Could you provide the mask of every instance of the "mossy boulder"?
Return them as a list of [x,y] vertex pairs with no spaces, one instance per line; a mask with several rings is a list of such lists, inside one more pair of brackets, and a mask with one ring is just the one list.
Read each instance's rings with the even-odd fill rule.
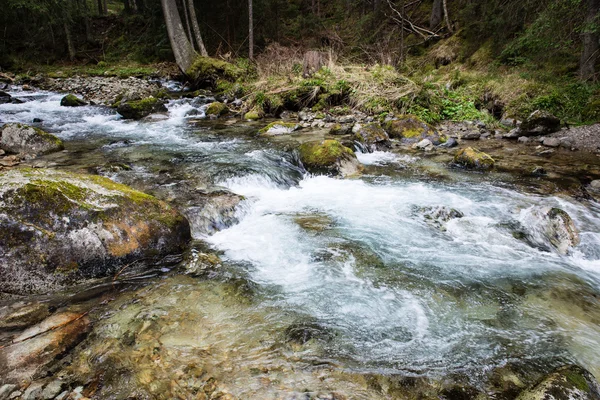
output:
[[117,107],[117,112],[126,119],[130,119],[139,120],[153,113],[162,112],[167,112],[167,109],[164,104],[163,100],[153,97],[149,97],[144,99],[132,101],[121,101]]
[[256,110],[251,110],[246,113],[245,112],[244,118],[245,120],[254,121],[258,120],[262,118],[261,114]]
[[11,123],[3,126],[0,132],[0,148],[6,152],[11,153],[24,153],[32,155],[41,155],[63,150],[64,148],[62,141],[55,136],[37,128],[17,123]]
[[337,123],[330,127],[329,134],[332,135],[339,136],[351,134],[352,132],[352,125],[348,124],[343,124]]
[[276,136],[290,134],[299,129],[301,127],[297,124],[292,122],[276,121],[269,124],[260,130],[259,131],[260,136]]
[[435,146],[445,141],[443,136],[432,126],[420,120],[418,117],[410,115],[406,115],[399,118],[385,122],[383,126],[390,138],[400,140],[404,143],[409,144],[417,143],[425,139],[430,139]]
[[536,110],[525,119],[519,128],[520,134],[523,136],[533,136],[550,134],[561,130],[561,123],[560,119],[546,111]]
[[453,162],[457,165],[470,169],[487,170],[493,168],[495,164],[495,160],[487,154],[471,147],[467,147],[469,148],[461,149],[455,156]]
[[226,115],[230,112],[229,108],[224,104],[220,102],[215,102],[208,104],[208,105],[205,112],[206,115],[212,115],[217,117],[221,116]]
[[355,155],[353,150],[344,146],[337,140],[325,140],[323,141],[313,141],[304,143],[300,146],[299,151],[300,160],[307,170],[312,173],[322,174],[347,176],[356,174],[360,172],[362,168]]
[[89,278],[111,275],[133,261],[151,261],[172,253],[180,252],[190,238],[190,224],[177,210],[153,197],[99,176],[76,174],[52,170],[17,169],[0,174],[0,252],[3,256],[0,265],[0,279],[3,283],[1,291],[14,294],[43,293]]
[[355,125],[355,133],[352,139],[361,144],[364,149],[370,152],[389,149],[391,144],[388,135],[378,123],[368,123],[364,125]]
[[199,56],[185,73],[186,75],[195,86],[201,88],[216,88],[218,83],[223,81],[234,82],[242,76],[243,71],[234,65],[225,61],[212,58]]
[[543,380],[533,387],[524,391],[518,396],[517,400],[544,400],[548,399],[559,400],[596,400],[600,399],[600,389],[594,377],[587,370],[575,365],[571,365],[562,367],[548,375]]
[[68,94],[62,98],[60,104],[61,106],[70,107],[75,107],[84,106],[88,104],[83,100],[81,99],[72,94]]

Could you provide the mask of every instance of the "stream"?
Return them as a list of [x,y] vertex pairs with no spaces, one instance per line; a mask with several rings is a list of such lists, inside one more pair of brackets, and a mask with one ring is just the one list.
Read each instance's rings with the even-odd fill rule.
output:
[[[141,121],[125,121],[113,110],[102,106],[60,107],[61,93],[10,91],[25,103],[0,105],[0,123],[42,121],[36,125],[65,141],[66,151],[29,161],[34,166],[97,173],[156,196],[179,207],[190,220],[194,239],[189,254],[209,250],[219,253],[224,266],[202,278],[184,274],[185,267],[169,267],[102,296],[108,304],[91,312],[96,319],[93,333],[73,351],[66,374],[92,379],[103,370],[102,398],[123,398],[133,393],[185,393],[186,389],[172,384],[173,377],[188,374],[192,363],[215,379],[223,390],[240,398],[303,398],[302,393],[340,393],[351,398],[394,398],[407,391],[426,392],[437,382],[465,385],[489,393],[494,374],[507,367],[527,386],[558,366],[576,362],[600,379],[600,206],[592,201],[583,203],[571,198],[542,195],[500,174],[476,174],[444,168],[444,178],[436,179],[421,173],[428,163],[419,156],[385,152],[357,155],[367,170],[360,178],[340,179],[307,174],[289,145],[312,135],[304,130],[290,138],[269,140],[250,136],[266,124],[232,119],[204,120],[204,110],[210,98],[170,100],[167,115],[153,115]],[[535,227],[534,209],[545,206],[561,208],[571,216],[580,233],[581,243],[566,255],[559,255]],[[245,198],[235,211],[237,223],[209,234],[195,224],[201,195],[216,189],[226,189]],[[424,217],[422,209],[441,206],[460,211],[464,216],[436,225]],[[133,343],[122,344],[127,335],[134,335]],[[528,241],[515,234],[516,230],[527,233]]]

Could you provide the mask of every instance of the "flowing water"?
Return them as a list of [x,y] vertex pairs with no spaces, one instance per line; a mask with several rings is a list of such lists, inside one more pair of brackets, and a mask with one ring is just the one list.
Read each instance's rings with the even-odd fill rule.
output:
[[[443,179],[424,178],[420,171],[428,165],[418,157],[382,152],[357,155],[369,173],[351,180],[307,175],[286,141],[274,142],[251,137],[262,125],[235,120],[203,121],[206,100],[172,100],[167,116],[154,116],[142,121],[125,121],[109,108],[91,106],[76,108],[59,107],[60,95],[46,92],[11,92],[26,103],[0,105],[0,122],[29,122],[40,117],[39,126],[64,140],[68,151],[32,161],[34,165],[97,172],[177,204],[193,222],[200,195],[219,186],[245,197],[236,210],[238,223],[209,236],[192,226],[195,238],[221,254],[225,267],[210,278],[193,278],[172,272],[149,280],[142,290],[122,292],[101,314],[103,318],[77,357],[87,360],[135,328],[131,325],[140,318],[160,325],[142,328],[150,348],[156,340],[173,352],[160,355],[174,365],[200,361],[235,394],[245,398],[280,398],[273,394],[326,390],[349,390],[357,398],[375,398],[390,391],[389,386],[361,382],[368,376],[426,377],[437,381],[452,377],[482,389],[495,369],[511,365],[528,384],[553,368],[569,362],[579,363],[600,379],[600,207],[595,202],[582,203],[567,197],[540,196],[497,175],[477,175],[445,170]],[[580,232],[581,243],[567,255],[559,255],[539,232],[533,210],[543,206],[559,207],[570,214]],[[436,226],[423,216],[423,208],[439,206],[457,209],[465,215]],[[124,393],[135,385],[131,379],[116,380],[106,393]],[[137,384],[157,385],[161,378],[142,371],[137,376]],[[133,369],[140,360],[122,353],[117,363]],[[514,231],[526,232],[526,241]]]

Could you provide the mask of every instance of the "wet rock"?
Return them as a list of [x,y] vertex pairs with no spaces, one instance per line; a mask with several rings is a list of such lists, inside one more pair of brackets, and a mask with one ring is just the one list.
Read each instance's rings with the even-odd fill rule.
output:
[[559,147],[561,143],[560,139],[556,138],[547,138],[542,142],[544,146],[548,147],[552,147],[554,148]]
[[255,110],[251,110],[246,113],[245,112],[244,119],[246,120],[253,121],[261,119],[261,116],[259,112]]
[[11,101],[12,96],[9,94],[3,91],[0,91],[0,104],[10,103]]
[[9,306],[0,307],[0,329],[11,329],[26,328],[39,322],[49,315],[48,305],[43,303],[35,302],[29,304],[19,303],[13,304]]
[[301,214],[294,217],[294,222],[296,222],[299,226],[305,230],[315,232],[322,232],[333,227],[333,219],[329,216],[325,214],[319,213],[312,214]]
[[471,147],[460,150],[455,156],[453,161],[455,165],[456,164],[466,168],[473,169],[486,170],[490,169],[494,167],[495,163],[494,159],[487,154]]
[[61,140],[54,136],[38,128],[33,127],[17,123],[12,123],[4,125],[0,132],[0,148],[9,153],[24,153],[34,155],[41,155],[63,150],[64,146]]
[[425,207],[417,208],[417,212],[421,214],[426,222],[430,225],[441,230],[445,231],[445,223],[453,219],[462,218],[464,217],[464,214],[458,210],[445,206],[429,206]]
[[559,400],[595,400],[600,399],[600,388],[592,375],[584,369],[575,365],[570,365],[560,368],[546,377],[534,387],[526,390],[520,394],[517,400],[546,400],[550,399]]
[[43,122],[43,120],[39,118],[33,118],[32,121],[34,123],[39,123]]
[[61,99],[60,105],[66,107],[75,107],[84,106],[88,104],[83,100],[79,99],[79,98],[72,94],[68,94]]
[[206,115],[212,115],[218,117],[225,115],[227,115],[230,111],[228,107],[224,104],[220,102],[215,102],[208,104],[208,105],[205,112]]
[[560,130],[560,119],[545,111],[536,110],[520,125],[519,130],[522,135],[529,136],[545,135],[556,132]]
[[127,101],[121,101],[117,107],[117,112],[126,119],[130,119],[139,120],[153,113],[162,112],[166,112],[167,110],[162,100],[153,97],[149,97],[141,100]]
[[308,321],[303,321],[301,322],[295,323],[287,327],[285,331],[286,341],[303,345],[314,340],[326,342],[331,340],[334,336],[333,332],[316,322]]
[[479,140],[481,137],[481,133],[477,131],[471,131],[464,134],[461,137],[461,139],[466,140]]
[[299,129],[301,127],[297,124],[292,122],[276,121],[269,124],[265,127],[260,130],[259,133],[262,136],[276,136],[290,134]]
[[201,193],[195,200],[194,206],[187,209],[185,212],[191,224],[193,237],[201,237],[207,235],[211,235],[219,231],[227,228],[237,223],[238,221],[236,209],[241,202],[245,199],[244,197],[225,190],[218,190],[206,193]]
[[439,145],[439,147],[448,148],[458,147],[458,142],[455,138],[451,137],[449,138],[448,138],[446,142]]
[[459,384],[444,388],[440,393],[440,398],[447,400],[473,400],[478,399],[481,393],[475,388],[471,386],[465,385],[457,385]]
[[547,175],[547,172],[543,167],[537,166],[532,170],[532,175],[537,176],[543,176]]
[[17,385],[13,384],[5,384],[1,386],[0,387],[0,400],[5,400],[9,399],[10,395],[17,387]]
[[580,241],[578,231],[574,223],[569,214],[559,208],[543,207],[544,208],[534,209],[532,214],[537,220],[537,225],[541,233],[552,245],[557,250],[559,254],[566,254],[571,247],[578,245]]
[[529,137],[525,136],[522,136],[518,138],[518,142],[521,143],[529,143],[531,141]]
[[311,173],[346,176],[355,174],[360,172],[362,168],[353,150],[344,146],[338,140],[325,140],[323,141],[317,141],[307,142],[301,145],[299,149],[300,160],[306,169]]
[[[6,371],[4,378],[10,382],[26,380],[36,377],[58,357],[62,355],[81,341],[88,334],[90,327],[90,321],[83,313],[63,312],[51,316],[37,325],[25,331],[21,335],[14,339],[12,344],[0,350],[0,371]],[[42,392],[42,385],[39,385],[39,396]]]
[[62,391],[63,387],[65,386],[65,382],[58,379],[56,379],[47,384],[44,388],[41,394],[41,398],[45,400],[49,400],[53,399],[59,395]]
[[194,250],[191,254],[190,259],[185,265],[186,273],[193,276],[200,276],[205,274],[210,271],[214,271],[222,266],[222,262],[220,258],[216,254],[200,252]]
[[342,124],[339,123],[335,124],[330,128],[329,133],[331,135],[348,135],[352,133],[352,125],[350,124]]
[[155,198],[100,176],[75,174],[51,170],[18,169],[0,174],[0,252],[3,256],[0,266],[0,280],[5,283],[0,290],[10,293],[33,293],[46,292],[89,277],[98,277],[112,274],[124,264],[141,259],[151,260],[169,254],[180,251],[190,237],[189,223],[181,214],[167,204]]
[[590,187],[595,190],[600,190],[600,180],[595,180],[590,183]]
[[523,136],[519,128],[514,128],[507,133],[502,136],[505,139],[517,139]]
[[434,146],[430,139],[424,139],[419,142],[413,145],[413,148],[424,151],[432,151],[434,148]]
[[406,115],[397,119],[391,120],[384,123],[384,128],[390,138],[400,140],[406,144],[412,144],[417,143],[425,139],[429,139],[433,144],[437,145],[443,142],[442,137],[437,130],[430,125],[422,121],[418,117],[411,115]]
[[40,399],[42,394],[43,382],[37,381],[35,381],[30,384],[22,395],[21,400],[36,400]]
[[359,143],[367,150],[371,152],[378,150],[387,150],[391,145],[388,135],[378,123],[368,123],[363,125],[358,124],[357,123],[353,129],[354,133],[353,139]]

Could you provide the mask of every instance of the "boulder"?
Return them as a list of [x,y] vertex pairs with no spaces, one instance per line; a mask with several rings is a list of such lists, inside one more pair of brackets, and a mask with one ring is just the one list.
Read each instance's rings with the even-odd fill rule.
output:
[[348,135],[352,133],[352,125],[350,124],[343,124],[337,123],[330,127],[329,134],[332,135]]
[[60,104],[61,106],[70,107],[76,107],[83,106],[87,105],[87,103],[79,98],[72,94],[68,94],[62,98]]
[[280,121],[276,121],[269,124],[265,127],[260,130],[259,133],[262,136],[276,136],[290,134],[301,128],[297,123]]
[[141,100],[131,101],[121,101],[117,107],[117,112],[122,115],[126,119],[131,119],[138,120],[156,112],[167,112],[167,109],[164,104],[163,101],[154,97],[149,97]]
[[531,388],[524,390],[517,398],[517,400],[544,400],[548,399],[557,400],[596,400],[600,399],[600,389],[594,377],[587,370],[575,365],[569,365],[560,368],[550,374],[541,380],[538,384]]
[[534,209],[532,213],[537,220],[537,228],[540,232],[560,254],[567,254],[569,249],[579,244],[580,241],[578,231],[571,217],[564,211],[558,208],[547,207],[543,207],[538,209]]
[[[64,312],[52,315],[40,323],[26,330],[16,337],[10,345],[0,349],[0,371],[4,371],[1,378],[8,382],[20,382],[31,379],[42,374],[43,370],[47,367],[57,358],[64,354],[82,340],[90,330],[90,322],[84,313]],[[43,389],[40,385],[39,389],[40,395]]]
[[324,140],[322,141],[313,141],[304,143],[300,146],[299,151],[300,160],[306,169],[311,173],[346,176],[355,174],[360,172],[362,168],[352,149],[344,146],[337,140]]
[[542,144],[547,147],[551,147],[555,148],[560,146],[561,144],[561,140],[557,138],[547,138],[543,140]]
[[0,91],[0,104],[10,103],[12,98],[13,97],[9,94],[3,91]]
[[353,139],[361,145],[366,150],[370,152],[389,149],[391,144],[388,135],[378,123],[372,123],[374,122],[363,125],[356,124],[355,126]]
[[253,121],[261,119],[261,116],[259,112],[255,110],[251,110],[246,113],[245,112],[244,119],[246,120]]
[[518,128],[521,134],[527,136],[535,136],[549,134],[559,131],[561,127],[560,119],[545,111],[537,110],[532,113],[529,116]]
[[417,116],[407,115],[397,119],[388,121],[384,124],[384,128],[390,138],[400,140],[404,143],[409,144],[419,143],[421,140],[428,139],[435,145],[437,145],[445,141],[445,137],[430,125],[420,120]]
[[185,73],[195,87],[206,88],[216,88],[218,81],[224,81],[234,82],[241,77],[243,72],[241,69],[234,65],[225,61],[213,58],[198,56],[192,65]]
[[486,170],[493,168],[495,163],[494,159],[487,154],[471,147],[465,149],[461,149],[454,157],[453,163],[460,166],[471,169]]
[[225,190],[216,190],[211,192],[202,194],[195,199],[194,206],[186,209],[185,213],[191,225],[192,235],[196,238],[214,234],[219,231],[230,227],[238,222],[236,210],[238,205],[245,199],[244,197]]
[[5,125],[0,132],[0,148],[9,153],[24,153],[34,155],[41,155],[63,150],[64,146],[61,140],[54,136],[38,128],[16,123],[11,123]]
[[220,116],[227,115],[230,111],[226,105],[220,102],[215,102],[208,104],[208,105],[205,111],[206,116],[210,115],[218,117]]
[[424,151],[432,151],[434,148],[434,146],[430,139],[424,139],[419,142],[414,144],[413,147],[413,148]]
[[189,223],[180,213],[167,204],[149,195],[139,192],[100,176],[76,174],[51,170],[18,169],[0,173],[0,252],[3,256],[0,265],[0,281],[4,282],[0,291],[13,294],[42,293],[58,289],[87,278],[111,275],[127,264],[140,260],[151,261],[179,251],[185,246],[190,237]]

